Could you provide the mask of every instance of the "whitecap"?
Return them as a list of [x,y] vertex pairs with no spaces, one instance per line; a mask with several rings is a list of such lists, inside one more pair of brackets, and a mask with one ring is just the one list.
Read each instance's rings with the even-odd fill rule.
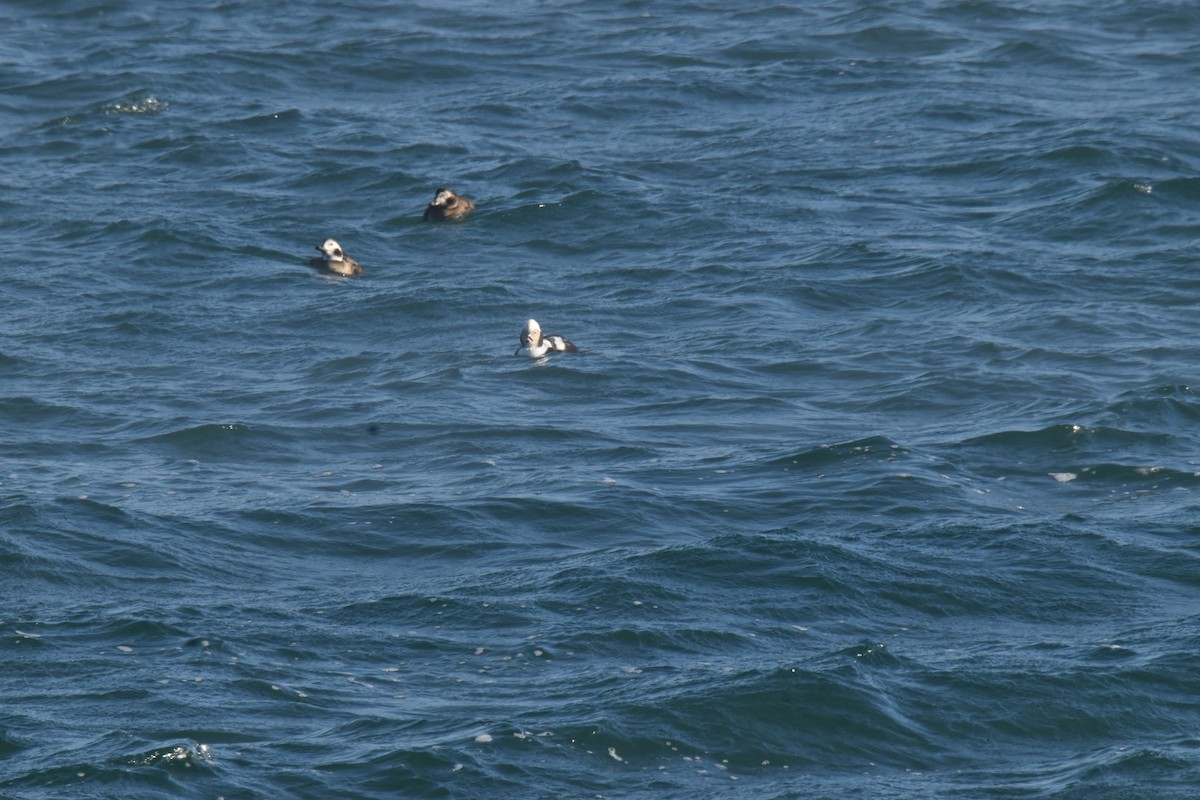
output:
[[124,100],[113,103],[105,107],[105,114],[150,114],[164,111],[169,108],[169,104],[150,95],[136,100]]

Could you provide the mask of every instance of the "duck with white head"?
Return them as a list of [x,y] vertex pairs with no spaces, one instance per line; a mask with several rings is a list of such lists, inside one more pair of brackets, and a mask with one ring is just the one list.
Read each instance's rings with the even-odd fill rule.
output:
[[535,319],[530,319],[525,323],[519,338],[520,346],[513,355],[523,355],[535,358],[539,358],[552,353],[581,353],[578,347],[560,335],[554,334],[544,335],[539,324]]
[[358,262],[346,255],[337,241],[332,238],[328,238],[321,244],[315,247],[323,256],[310,259],[310,264],[320,270],[342,276],[352,276],[362,274],[362,269]]

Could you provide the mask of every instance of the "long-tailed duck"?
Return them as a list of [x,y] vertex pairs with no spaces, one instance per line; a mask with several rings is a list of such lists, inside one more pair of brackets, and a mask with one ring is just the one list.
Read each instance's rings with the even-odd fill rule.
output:
[[464,216],[475,208],[475,204],[468,198],[458,195],[450,189],[439,187],[436,191],[434,200],[429,203],[423,215],[423,221],[439,221],[458,218]]
[[551,353],[578,353],[582,352],[573,343],[558,335],[543,335],[540,326],[536,320],[530,319],[525,324],[520,335],[520,346],[514,354],[538,358]]
[[345,255],[337,241],[328,237],[321,245],[315,247],[324,256],[310,259],[310,264],[319,269],[339,275],[346,276],[360,275],[363,271],[358,262]]

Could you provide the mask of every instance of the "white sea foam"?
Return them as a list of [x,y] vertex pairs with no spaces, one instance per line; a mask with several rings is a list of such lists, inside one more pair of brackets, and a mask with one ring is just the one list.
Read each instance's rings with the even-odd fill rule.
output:
[[135,100],[124,100],[113,103],[105,107],[105,114],[151,114],[164,111],[169,108],[169,104],[149,95],[143,98]]

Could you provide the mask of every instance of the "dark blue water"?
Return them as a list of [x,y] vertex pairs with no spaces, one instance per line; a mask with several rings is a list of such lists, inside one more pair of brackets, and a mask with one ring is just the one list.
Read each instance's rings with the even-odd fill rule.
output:
[[[0,4],[0,225],[7,255],[0,301],[0,798],[57,798],[1195,798],[1200,790],[1200,423],[1197,254],[1200,241],[1200,10],[1178,2],[835,2],[818,4],[389,2],[9,0]],[[538,361],[512,355],[528,317],[587,351]],[[365,267],[359,279],[322,276],[307,261],[330,235]],[[437,186],[453,186],[480,206],[461,222],[421,222]]]

